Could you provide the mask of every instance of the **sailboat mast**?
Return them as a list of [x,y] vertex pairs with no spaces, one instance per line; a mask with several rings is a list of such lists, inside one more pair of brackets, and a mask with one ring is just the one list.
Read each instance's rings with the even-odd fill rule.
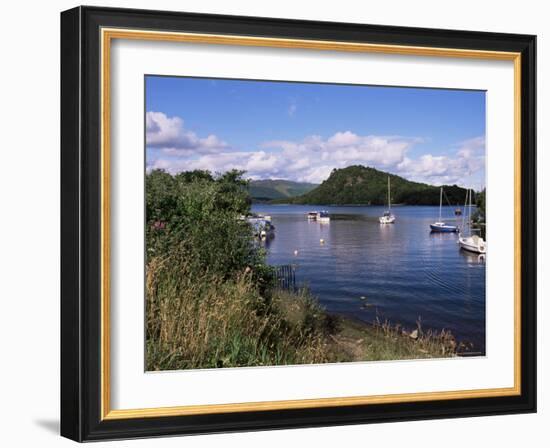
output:
[[463,215],[462,216],[462,230],[464,230],[466,225],[466,220],[468,211],[467,207],[468,201],[469,189],[468,189],[465,196],[464,211]]
[[473,234],[472,233],[472,190],[470,187],[470,199],[468,203],[468,227],[469,235]]
[[391,210],[391,204],[390,187],[390,178],[388,175],[388,210]]
[[441,222],[442,218],[442,199],[443,189],[441,186],[440,191],[440,200],[439,217],[439,222]]

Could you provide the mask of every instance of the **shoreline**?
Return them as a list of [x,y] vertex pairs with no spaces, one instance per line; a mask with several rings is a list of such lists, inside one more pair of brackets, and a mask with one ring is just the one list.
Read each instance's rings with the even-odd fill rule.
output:
[[[360,204],[356,203],[348,204],[327,204],[317,203],[313,204],[305,203],[280,202],[260,201],[256,202],[252,201],[252,205],[268,205],[273,206],[286,205],[305,206],[309,206],[316,207],[314,206],[325,207],[384,207],[388,204]],[[395,204],[391,203],[392,207],[416,206],[420,206],[439,207],[439,204],[427,204],[413,203],[415,204],[401,203]],[[458,207],[453,205],[452,205],[444,207]],[[463,207],[463,205],[458,205],[459,207]]]
[[[440,357],[458,357],[485,356],[485,353],[472,351],[473,345],[470,343],[456,339],[451,331],[442,330],[438,331],[431,329],[425,331],[419,327],[412,329],[407,328],[399,323],[382,322],[378,323],[374,322],[370,323],[348,314],[326,312],[340,320],[344,334],[349,334],[366,335],[372,338],[379,339],[383,336],[387,338],[393,338],[396,344],[412,345],[410,348],[414,354],[415,348],[419,353],[421,357],[431,358]],[[446,355],[440,356],[429,349],[427,354],[425,344],[431,345],[431,349],[438,347],[445,350]],[[419,359],[415,355],[408,358],[400,358],[403,359]],[[421,356],[426,354],[430,356]]]
[[301,309],[303,297],[316,308],[315,318],[323,327],[323,322],[328,322],[329,331],[323,331],[323,350],[327,358],[326,363],[416,359],[449,358],[460,356],[458,350],[460,345],[450,332],[442,330],[438,332],[432,330],[424,331],[420,326],[409,331],[399,324],[394,324],[387,322],[369,323],[352,316],[329,312],[319,303],[318,299],[305,290],[287,291],[275,289],[273,294],[283,299],[278,302],[289,320],[296,320],[295,316],[304,314]]

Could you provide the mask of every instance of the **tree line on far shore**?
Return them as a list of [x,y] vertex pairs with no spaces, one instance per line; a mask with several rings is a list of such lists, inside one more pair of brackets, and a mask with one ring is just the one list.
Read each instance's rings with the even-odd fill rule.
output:
[[[417,182],[410,181],[402,177],[372,168],[359,165],[355,165],[340,169],[334,169],[328,178],[314,189],[296,197],[279,199],[271,202],[278,203],[307,204],[316,205],[384,205],[388,203],[388,175],[391,183],[391,204],[416,205],[439,205],[440,197],[440,187]],[[466,189],[455,185],[443,185],[445,196],[444,205],[450,204],[454,206],[463,205],[466,197]]]

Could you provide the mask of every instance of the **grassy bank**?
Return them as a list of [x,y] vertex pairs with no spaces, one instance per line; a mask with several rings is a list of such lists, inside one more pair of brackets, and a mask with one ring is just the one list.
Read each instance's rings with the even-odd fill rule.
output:
[[294,300],[297,308],[289,303],[285,294],[267,291],[263,295],[255,283],[253,273],[246,271],[232,279],[226,279],[206,273],[201,278],[185,264],[176,263],[171,257],[163,260],[152,260],[148,267],[147,278],[147,354],[146,358],[147,370],[180,369],[318,363],[330,361],[324,345],[331,330],[331,317],[323,314],[314,301],[305,295],[295,295]]
[[361,323],[348,319],[344,319],[341,332],[333,337],[336,350],[340,352],[340,361],[370,361],[416,359],[440,358],[445,357],[453,357],[457,355],[457,347],[455,339],[450,332],[443,331],[439,332],[423,332],[417,328],[409,332],[400,326],[387,323],[376,323],[370,324]]
[[254,283],[252,271],[245,272],[231,280],[206,275],[201,278],[192,277],[185,267],[169,259],[155,260],[149,264],[147,275],[147,370],[168,370],[202,368],[257,366],[428,358],[454,356],[456,345],[451,335],[444,332],[438,334],[424,333],[419,329],[408,334],[403,329],[384,323],[369,325],[327,313],[307,291],[293,292],[267,289],[262,295]]

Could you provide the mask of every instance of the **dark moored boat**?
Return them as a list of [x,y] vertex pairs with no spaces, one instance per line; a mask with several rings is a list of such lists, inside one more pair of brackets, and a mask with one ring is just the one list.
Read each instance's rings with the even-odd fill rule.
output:
[[439,219],[437,222],[430,224],[431,232],[437,232],[450,233],[458,231],[458,227],[455,225],[446,224],[446,223],[442,221],[442,205],[443,193],[443,189],[441,186],[440,191],[440,200],[439,215]]
[[436,222],[432,224],[430,224],[430,227],[433,232],[442,232],[447,233],[456,232],[458,231],[458,227],[454,225],[449,225],[443,222]]

